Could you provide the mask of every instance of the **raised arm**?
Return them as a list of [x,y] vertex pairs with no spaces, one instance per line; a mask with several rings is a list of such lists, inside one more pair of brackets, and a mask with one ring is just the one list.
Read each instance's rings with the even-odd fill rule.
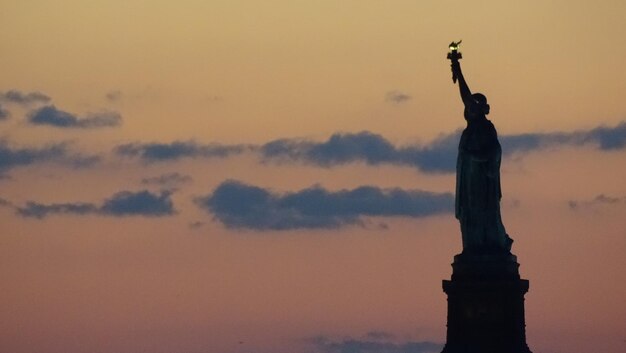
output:
[[453,75],[457,78],[461,97],[465,105],[468,106],[472,101],[472,94],[463,76],[459,60],[452,60],[451,66]]

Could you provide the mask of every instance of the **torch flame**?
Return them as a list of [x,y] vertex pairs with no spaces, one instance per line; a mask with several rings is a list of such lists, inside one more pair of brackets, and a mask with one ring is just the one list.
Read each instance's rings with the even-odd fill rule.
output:
[[453,42],[449,44],[449,50],[453,52],[458,51],[458,48],[462,41],[462,40],[457,41],[459,42]]

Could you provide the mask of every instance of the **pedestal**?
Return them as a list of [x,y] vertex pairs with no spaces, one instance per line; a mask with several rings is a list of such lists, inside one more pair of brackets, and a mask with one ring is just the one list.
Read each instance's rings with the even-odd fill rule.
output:
[[519,266],[515,255],[508,254],[475,255],[461,254],[454,257],[452,279],[443,281],[443,290],[448,296],[447,341],[442,353],[531,353],[526,343],[525,329],[524,296],[529,287],[529,280],[520,279],[518,270]]

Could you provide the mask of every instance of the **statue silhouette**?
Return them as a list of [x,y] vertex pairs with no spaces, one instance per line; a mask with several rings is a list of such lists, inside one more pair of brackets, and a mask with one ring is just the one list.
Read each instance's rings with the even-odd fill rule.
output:
[[490,110],[486,97],[480,93],[472,94],[463,75],[458,57],[450,57],[452,64],[453,81],[458,80],[461,98],[464,104],[464,115],[467,125],[462,134],[458,148],[455,209],[455,216],[459,220],[462,234],[463,253],[476,254],[501,253],[509,253],[513,241],[507,234],[501,219],[500,206],[501,193],[500,178],[501,148],[494,125],[486,117]]

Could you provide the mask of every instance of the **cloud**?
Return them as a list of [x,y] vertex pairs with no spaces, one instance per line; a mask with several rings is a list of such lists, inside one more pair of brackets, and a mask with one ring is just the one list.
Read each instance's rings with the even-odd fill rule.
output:
[[[185,158],[207,158],[212,157],[225,158],[247,152],[254,152],[260,154],[262,162],[291,163],[301,163],[324,167],[330,167],[360,162],[375,166],[386,164],[411,167],[429,173],[451,173],[455,172],[459,141],[462,130],[440,135],[427,144],[396,145],[381,135],[367,131],[355,133],[335,133],[326,140],[321,142],[302,139],[277,139],[261,145],[242,144],[228,145],[217,143],[201,144],[194,141],[176,141],[168,143],[129,143],[120,145],[114,148],[114,153],[119,156],[139,159],[146,163],[174,161]],[[568,132],[532,133],[501,135],[500,140],[505,157],[558,147],[592,145],[603,151],[616,151],[626,148],[626,121],[614,127],[601,126],[593,129]]]
[[581,146],[589,144],[597,146],[601,150],[605,151],[616,150],[626,147],[626,122],[622,122],[614,127],[601,126],[588,130],[582,130],[571,132],[531,133],[512,135],[506,135],[500,138],[504,154],[510,154],[561,146]]
[[25,206],[21,207],[15,207],[17,214],[23,217],[28,217],[42,219],[50,215],[57,214],[63,214],[82,215],[93,214],[117,217],[132,216],[158,217],[172,215],[176,213],[170,197],[172,192],[166,191],[162,191],[160,194],[152,193],[146,190],[136,192],[126,191],[119,192],[107,199],[100,205],[80,202],[74,203],[62,203],[44,204],[31,201],[27,202]]
[[245,184],[237,181],[230,180],[222,183],[209,195],[197,198],[196,202],[200,207],[213,214],[215,218],[229,228],[241,228],[257,230],[275,230],[337,228],[347,225],[363,224],[363,218],[369,216],[391,217],[395,216],[416,217],[423,217],[451,212],[453,205],[453,195],[449,193],[434,193],[420,190],[382,189],[372,186],[362,186],[351,190],[329,191],[319,186],[315,186],[295,192],[279,194],[262,188]]
[[370,164],[378,164],[384,162],[391,162],[396,159],[397,151],[394,146],[380,135],[365,131],[358,133],[334,134],[325,142],[318,143],[309,141],[303,141],[283,139],[273,141],[261,146],[261,151],[264,158],[275,158],[285,160],[300,160],[324,166],[329,166],[356,161],[364,161]]
[[626,205],[626,196],[618,197],[608,196],[604,194],[599,194],[594,198],[590,200],[578,201],[570,200],[567,205],[573,210],[583,209],[588,208],[605,205]]
[[50,97],[40,92],[35,91],[26,93],[15,90],[9,90],[0,94],[0,102],[12,103],[23,106],[29,106],[33,104],[43,103],[47,103],[51,100]]
[[178,141],[170,143],[131,143],[118,146],[113,151],[120,156],[138,158],[147,163],[177,160],[183,158],[212,157],[226,157],[243,152],[250,147],[242,145],[223,145],[215,143],[206,145],[201,145],[191,141],[183,142]]
[[5,120],[10,116],[10,112],[2,107],[2,105],[0,105],[0,121]]
[[626,122],[622,122],[614,128],[602,126],[594,129],[586,133],[582,133],[583,137],[582,143],[589,143],[587,142],[597,143],[602,150],[612,150],[626,148]]
[[174,207],[170,197],[172,192],[167,191],[163,191],[159,194],[154,194],[146,190],[136,192],[125,191],[117,193],[112,197],[106,200],[100,208],[100,213],[107,215],[118,216],[140,215],[145,216],[160,216],[171,215],[175,213]]
[[40,148],[16,148],[10,147],[6,141],[0,140],[0,174],[16,167],[51,162],[69,165],[77,168],[91,166],[100,160],[100,156],[86,156],[78,154],[69,154],[66,143],[55,144]]
[[[452,133],[441,135],[429,144],[402,146],[396,146],[382,136],[367,131],[356,133],[335,133],[327,141],[321,142],[292,139],[280,139],[266,143],[259,148],[264,161],[299,162],[327,167],[357,162],[363,162],[371,165],[390,164],[414,167],[426,172],[435,172],[450,173],[455,171],[457,152],[461,129]],[[624,149],[626,145],[626,121],[614,127],[601,126],[593,129],[570,132],[532,133],[505,135],[499,136],[504,156],[530,152],[560,146],[571,146],[596,145],[600,150],[607,151]]]
[[150,185],[173,186],[180,184],[188,183],[194,180],[188,175],[184,175],[177,172],[173,172],[175,173],[171,173],[160,175],[161,176],[143,178],[141,181],[142,184]]
[[121,123],[121,116],[115,112],[104,112],[91,114],[83,118],[80,118],[70,113],[58,109],[53,105],[49,105],[38,109],[29,113],[27,118],[29,123],[36,125],[45,125],[60,128],[79,128],[86,129],[91,128],[112,127],[119,126]]
[[13,207],[13,204],[9,201],[5,199],[1,198],[0,199],[0,207]]
[[284,139],[272,141],[260,147],[260,151],[265,161],[274,160],[281,162],[302,162],[327,167],[355,162],[364,162],[370,165],[388,164],[405,165],[416,167],[428,172],[447,172],[454,171],[458,140],[460,132],[440,137],[429,145],[420,146],[397,147],[380,135],[365,131],[357,133],[334,133],[326,142],[316,142]]
[[325,337],[318,337],[310,341],[319,353],[325,353],[439,353],[444,345],[428,341],[417,341],[395,342],[388,339],[354,339],[350,338],[342,340],[333,341]]
[[51,214],[77,214],[82,215],[90,213],[94,213],[98,210],[95,205],[87,203],[69,203],[47,204],[43,204],[31,201],[28,201],[24,207],[17,207],[16,212],[17,210],[18,215],[25,217],[31,217],[41,219]]
[[413,98],[411,96],[405,93],[395,90],[386,93],[385,98],[385,100],[392,103],[397,104],[398,104],[404,103]]

